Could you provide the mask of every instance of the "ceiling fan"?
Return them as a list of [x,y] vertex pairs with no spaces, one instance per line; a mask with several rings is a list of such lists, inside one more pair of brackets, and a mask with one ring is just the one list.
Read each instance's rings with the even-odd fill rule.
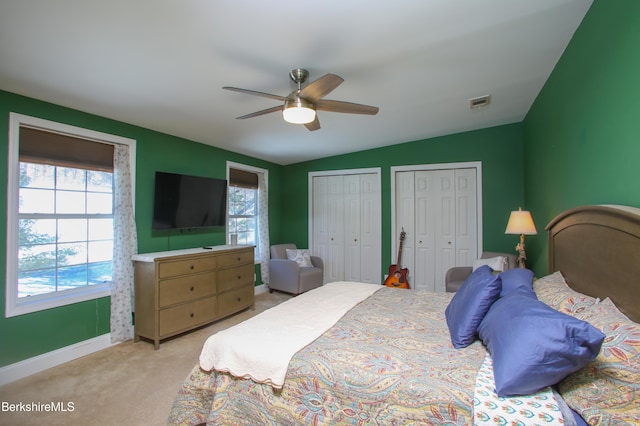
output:
[[296,124],[304,124],[307,129],[311,131],[320,129],[320,125],[316,111],[326,111],[344,113],[376,115],[379,108],[355,103],[322,99],[344,81],[341,77],[329,73],[310,83],[302,89],[302,84],[307,80],[309,73],[306,69],[296,68],[289,73],[290,78],[299,86],[286,97],[240,88],[226,86],[222,89],[283,101],[283,105],[273,107],[238,117],[236,119],[246,119],[278,111],[282,111],[285,121]]

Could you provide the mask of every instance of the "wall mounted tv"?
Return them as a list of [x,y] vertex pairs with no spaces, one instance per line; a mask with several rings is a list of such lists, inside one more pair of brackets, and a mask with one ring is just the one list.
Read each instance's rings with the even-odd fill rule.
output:
[[227,181],[222,179],[186,175],[163,172],[156,172],[155,179],[154,208],[152,229],[158,230],[216,227],[225,226],[226,218],[227,192]]

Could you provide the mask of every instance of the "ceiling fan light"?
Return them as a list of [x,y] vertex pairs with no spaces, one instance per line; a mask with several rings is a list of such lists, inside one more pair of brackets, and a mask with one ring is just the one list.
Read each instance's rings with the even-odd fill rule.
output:
[[285,121],[295,124],[306,124],[315,120],[316,112],[312,104],[300,98],[296,98],[295,100],[290,100],[286,101],[283,111],[283,117]]

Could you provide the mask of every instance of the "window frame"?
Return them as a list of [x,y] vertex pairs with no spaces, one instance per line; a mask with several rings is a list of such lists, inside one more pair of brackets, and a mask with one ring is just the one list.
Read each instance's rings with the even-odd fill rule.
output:
[[6,292],[5,313],[6,318],[35,312],[99,298],[111,296],[111,288],[109,284],[87,286],[80,288],[26,297],[21,300],[18,296],[18,241],[19,177],[19,152],[20,130],[21,126],[34,128],[63,134],[102,143],[128,145],[130,150],[130,159],[131,179],[133,198],[135,203],[135,184],[136,140],[60,123],[16,113],[10,111],[9,122],[9,137],[7,167],[7,208],[6,275],[5,288]]
[[[254,173],[261,173],[264,175],[267,194],[268,194],[268,170],[239,163],[227,161],[226,168],[227,168],[226,172],[228,187],[230,187],[230,169],[236,169]],[[257,221],[256,240],[254,250],[254,258],[257,263],[261,259],[260,240],[259,241],[260,235],[260,217],[261,213],[260,208],[260,191],[259,187],[256,191],[256,207],[257,211],[255,217]],[[230,243],[231,235],[229,226],[229,208],[227,208],[226,229],[226,241]],[[227,192],[227,203],[229,206],[230,189]]]

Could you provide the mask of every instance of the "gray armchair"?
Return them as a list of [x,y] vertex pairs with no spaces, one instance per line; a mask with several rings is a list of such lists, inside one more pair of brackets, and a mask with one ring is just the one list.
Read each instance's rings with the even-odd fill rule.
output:
[[[466,279],[472,272],[472,266],[462,266],[460,267],[453,267],[448,270],[445,276],[445,286],[446,292],[456,292],[462,285]],[[517,258],[516,254],[503,253],[497,252],[484,252],[480,258],[483,259],[488,259],[499,256],[507,257],[508,263],[505,268],[505,270],[515,268],[517,265]]]
[[271,258],[269,262],[269,291],[277,290],[297,295],[318,287],[323,285],[323,273],[324,265],[322,259],[317,256],[311,256],[312,267],[300,267],[297,262],[287,258],[287,249],[297,249],[296,244],[280,244],[271,246]]

